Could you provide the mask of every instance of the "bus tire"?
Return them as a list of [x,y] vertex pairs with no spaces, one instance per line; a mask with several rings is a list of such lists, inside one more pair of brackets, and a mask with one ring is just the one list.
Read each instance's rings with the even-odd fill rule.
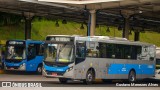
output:
[[68,80],[65,78],[59,78],[60,83],[64,84],[67,83]]
[[136,74],[134,70],[131,70],[129,73],[128,77],[128,81],[132,83],[136,81]]
[[37,70],[38,75],[39,74],[42,74],[42,65],[40,65],[42,64],[38,65]]
[[93,71],[94,70],[89,70],[86,75],[86,78],[83,82],[88,85],[92,84],[93,83],[95,79],[95,75]]

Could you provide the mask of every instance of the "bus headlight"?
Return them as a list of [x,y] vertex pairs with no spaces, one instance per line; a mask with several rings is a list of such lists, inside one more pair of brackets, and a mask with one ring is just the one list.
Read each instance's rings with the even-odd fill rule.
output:
[[26,64],[24,63],[20,65],[19,69],[21,70],[25,70],[26,66]]
[[45,71],[47,70],[43,67],[42,70]]
[[24,63],[20,65],[20,67],[25,66],[25,63]]
[[73,68],[73,66],[69,67],[66,71],[68,72],[72,70]]

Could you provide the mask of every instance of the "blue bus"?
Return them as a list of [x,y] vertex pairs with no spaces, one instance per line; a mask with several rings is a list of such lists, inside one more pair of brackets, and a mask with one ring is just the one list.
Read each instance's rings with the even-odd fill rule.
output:
[[41,73],[42,71],[42,62],[44,58],[43,54],[43,50],[42,46],[43,42],[42,41],[26,40],[8,40],[6,43],[6,47],[5,58],[3,62],[4,71],[5,70],[10,70],[27,71],[31,71],[35,72],[36,71],[37,73]]
[[130,82],[134,82],[138,79],[150,78],[151,77],[155,76],[155,56],[156,58],[155,51],[155,45],[149,44],[147,43],[130,41],[124,38],[115,38],[104,36],[80,37],[82,36],[54,36],[50,35],[46,38],[44,53],[44,57],[45,55],[42,71],[43,76],[48,77],[59,78],[60,83],[65,83],[69,80],[80,80],[87,84],[91,84],[92,83],[97,79],[101,79],[105,82],[109,81],[113,79],[126,79]]

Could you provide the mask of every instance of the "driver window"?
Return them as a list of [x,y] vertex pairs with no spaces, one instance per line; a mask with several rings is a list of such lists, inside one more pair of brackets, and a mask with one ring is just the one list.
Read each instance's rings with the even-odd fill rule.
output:
[[85,54],[86,50],[85,51],[86,47],[86,43],[84,42],[77,42],[76,47],[76,57],[81,58],[85,58]]

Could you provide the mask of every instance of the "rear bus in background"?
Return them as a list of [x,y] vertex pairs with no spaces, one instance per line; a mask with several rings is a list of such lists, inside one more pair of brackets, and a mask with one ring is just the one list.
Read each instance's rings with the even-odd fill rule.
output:
[[156,75],[160,75],[160,48],[156,48]]
[[43,50],[42,46],[43,42],[42,41],[26,40],[8,40],[6,43],[6,47],[5,58],[3,64],[4,70],[11,71],[9,70],[16,71],[25,71],[38,72],[40,74],[42,71],[42,62],[44,58],[43,54]]
[[112,79],[128,79],[129,82],[134,82],[138,79],[142,79],[151,77],[155,76],[155,45],[139,42],[132,42],[127,40],[123,38],[113,38],[105,36],[94,36],[90,37],[72,36],[54,36],[49,35],[51,36],[47,36],[45,44],[45,56],[43,68],[43,72],[42,72],[45,77],[49,77],[58,78],[61,83],[65,83],[69,80],[80,80],[87,84],[89,84],[93,83],[95,79],[101,79],[104,81],[108,81]]

